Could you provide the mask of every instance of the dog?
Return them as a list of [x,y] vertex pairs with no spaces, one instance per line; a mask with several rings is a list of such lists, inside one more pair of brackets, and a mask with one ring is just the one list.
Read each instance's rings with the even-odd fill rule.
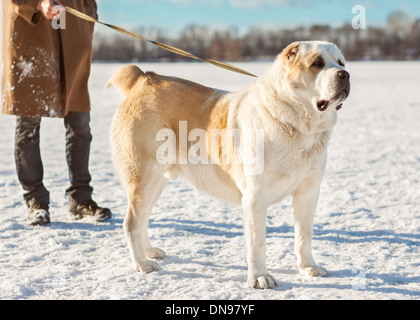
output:
[[337,118],[337,111],[341,109],[350,92],[350,75],[345,69],[345,59],[337,46],[329,42],[305,41],[289,44],[275,60],[273,65],[252,84],[238,92],[227,92],[206,87],[184,79],[164,76],[151,72],[144,73],[141,69],[133,65],[125,66],[111,78],[110,84],[119,88],[125,97],[114,117],[111,130],[111,141],[114,166],[128,197],[128,211],[123,224],[131,258],[137,270],[147,273],[159,270],[159,265],[151,259],[163,259],[166,255],[163,250],[151,246],[147,230],[150,213],[168,180],[182,177],[190,182],[199,190],[217,199],[242,205],[244,217],[244,232],[247,246],[248,286],[252,288],[269,289],[276,287],[277,282],[268,272],[266,264],[266,208],[292,195],[295,223],[295,253],[297,257],[297,266],[301,273],[310,276],[327,276],[328,272],[316,263],[311,253],[314,217],[320,192],[320,187],[327,161],[327,145]]

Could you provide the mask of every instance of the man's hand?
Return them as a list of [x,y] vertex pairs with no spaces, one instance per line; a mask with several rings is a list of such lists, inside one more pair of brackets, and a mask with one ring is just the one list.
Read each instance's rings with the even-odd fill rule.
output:
[[60,15],[61,12],[58,10],[54,10],[54,7],[58,5],[63,5],[57,0],[40,0],[38,3],[37,8],[43,15],[46,19],[51,20]]

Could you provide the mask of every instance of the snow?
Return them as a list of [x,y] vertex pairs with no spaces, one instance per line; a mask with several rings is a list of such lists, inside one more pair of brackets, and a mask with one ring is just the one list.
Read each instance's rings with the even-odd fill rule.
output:
[[[52,224],[46,227],[31,227],[27,223],[21,188],[16,177],[13,154],[14,117],[0,115],[0,299],[246,299],[266,300],[289,299],[420,299],[420,97],[419,62],[349,63],[352,80],[352,95],[342,110],[329,147],[329,160],[315,222],[313,246],[316,260],[330,271],[328,278],[311,278],[300,275],[295,267],[293,217],[290,198],[270,208],[267,221],[267,263],[271,273],[280,283],[274,290],[258,291],[246,287],[245,241],[243,235],[241,209],[212,199],[196,191],[184,181],[170,182],[153,210],[150,225],[150,236],[153,245],[166,251],[169,257],[159,262],[162,268],[159,272],[147,275],[135,272],[131,263],[122,227],[126,209],[125,193],[116,180],[110,156],[109,130],[112,117],[122,98],[115,90],[104,91],[105,82],[122,64],[93,64],[90,85],[93,107],[91,124],[94,138],[91,155],[91,171],[95,190],[94,199],[101,205],[113,209],[113,219],[105,223],[97,223],[87,220],[74,222],[68,218],[65,190],[68,186],[68,174],[65,161],[63,120],[43,119],[41,133],[41,147],[45,170],[44,182],[51,193]],[[252,78],[227,72],[202,63],[139,64],[143,69],[185,78],[225,90],[236,90],[251,82]],[[238,67],[260,75],[270,64],[265,63],[237,63]]]
[[[34,66],[33,62],[21,61],[17,64],[17,65],[21,71],[21,74],[18,83],[21,83],[24,78],[29,77],[33,77]],[[12,65],[12,69],[14,69],[14,65]]]

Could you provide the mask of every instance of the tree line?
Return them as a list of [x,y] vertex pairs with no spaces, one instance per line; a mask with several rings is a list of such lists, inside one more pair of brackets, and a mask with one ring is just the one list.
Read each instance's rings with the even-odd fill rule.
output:
[[[389,16],[386,25],[381,27],[369,27],[365,30],[353,28],[350,22],[338,27],[323,25],[304,26],[286,29],[271,30],[255,27],[242,34],[235,28],[220,29],[216,30],[207,26],[195,25],[186,26],[176,37],[169,37],[161,30],[157,28],[138,27],[135,31],[145,37],[160,42],[171,45],[203,58],[225,61],[238,61],[271,59],[279,53],[289,44],[295,41],[308,40],[321,40],[334,42],[339,46],[348,60],[413,60],[420,59],[420,19],[413,19],[405,13],[396,11]],[[106,35],[100,32],[95,34],[93,57],[95,61],[118,61],[122,62],[143,61],[177,61],[186,59],[142,41],[120,34]]]

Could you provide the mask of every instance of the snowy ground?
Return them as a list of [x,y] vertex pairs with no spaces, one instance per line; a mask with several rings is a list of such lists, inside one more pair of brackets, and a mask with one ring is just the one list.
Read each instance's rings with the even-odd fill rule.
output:
[[[103,88],[107,80],[121,65],[94,64],[90,85],[93,105],[92,126],[94,137],[91,158],[91,170],[96,201],[112,209],[114,216],[110,222],[99,224],[88,221],[72,222],[67,215],[67,200],[64,195],[68,182],[64,150],[64,131],[62,120],[44,119],[41,133],[46,186],[51,192],[52,225],[45,227],[31,227],[27,225],[21,190],[15,174],[13,152],[14,117],[0,115],[0,299],[307,299],[420,299],[420,63],[351,63],[348,68],[352,74],[352,95],[342,111],[330,145],[328,169],[322,187],[322,193],[315,223],[313,246],[316,259],[331,272],[329,277],[318,279],[308,278],[298,274],[293,251],[293,217],[290,199],[271,208],[267,222],[268,264],[271,273],[280,283],[275,290],[259,291],[246,288],[245,244],[243,239],[241,210],[237,207],[218,202],[196,191],[182,181],[169,183],[153,211],[150,229],[152,244],[167,251],[168,257],[161,262],[162,270],[150,275],[136,273],[132,268],[122,228],[126,207],[125,194],[116,181],[110,157],[108,134],[112,117],[121,99],[114,89],[104,93]],[[183,77],[222,89],[233,90],[241,88],[252,79],[198,63],[140,64],[143,69]],[[269,66],[264,63],[238,64],[253,73],[260,74]]]

